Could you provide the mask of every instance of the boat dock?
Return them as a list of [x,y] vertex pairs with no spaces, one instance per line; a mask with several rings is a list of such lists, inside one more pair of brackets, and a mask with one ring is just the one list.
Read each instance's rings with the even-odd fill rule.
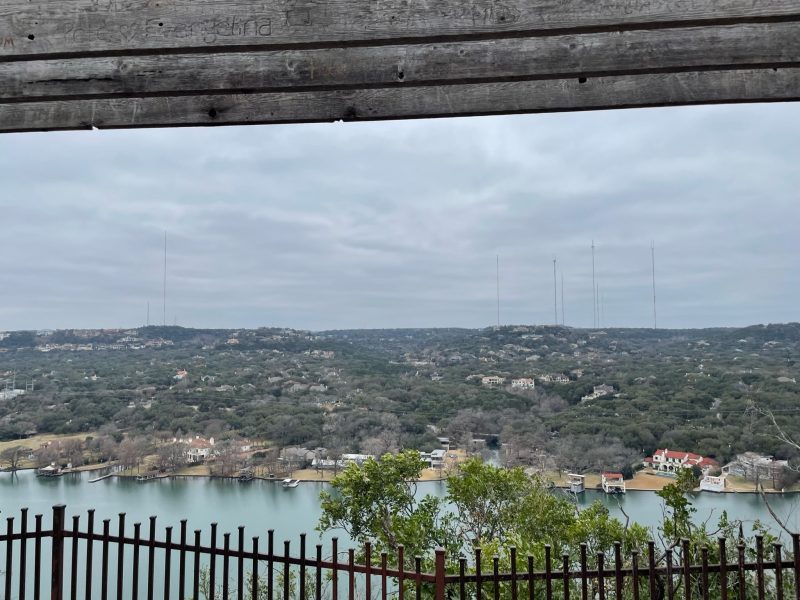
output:
[[570,492],[574,494],[583,493],[585,490],[585,475],[578,474],[574,473],[569,473],[568,476],[569,488]]
[[601,484],[603,491],[607,494],[622,494],[626,493],[626,487],[622,473],[603,472],[601,475]]

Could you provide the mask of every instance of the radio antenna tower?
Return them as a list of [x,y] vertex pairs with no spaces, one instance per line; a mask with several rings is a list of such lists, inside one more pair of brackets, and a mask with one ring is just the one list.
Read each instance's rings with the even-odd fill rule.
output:
[[564,281],[563,272],[562,270],[561,277],[561,311],[562,325],[566,326],[565,325],[565,319],[564,296]]
[[557,325],[559,324],[558,318],[557,301],[557,285],[556,264],[557,260],[555,257],[553,260],[553,266],[554,288],[554,324]]
[[499,255],[497,255],[496,260],[496,284],[497,306],[497,327],[500,328],[500,288],[499,265]]
[[657,323],[656,300],[656,290],[655,271],[654,248],[654,243],[655,242],[651,241],[651,255],[652,277],[653,299],[653,328],[657,330]]
[[594,240],[592,240],[592,327],[597,328],[597,284],[595,283],[594,272]]
[[148,300],[147,305],[147,311],[146,326],[149,327],[150,325],[150,303]]
[[164,235],[164,255],[163,278],[163,309],[162,322],[163,326],[166,326],[166,293],[167,271],[167,234],[165,230]]

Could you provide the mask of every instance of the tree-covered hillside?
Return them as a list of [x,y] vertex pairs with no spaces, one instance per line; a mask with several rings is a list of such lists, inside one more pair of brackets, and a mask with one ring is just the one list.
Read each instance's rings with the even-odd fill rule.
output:
[[[286,329],[216,330],[152,327],[129,330],[75,330],[0,334],[0,440],[42,433],[117,432],[166,435],[181,432],[223,436],[229,431],[282,446],[293,445],[375,453],[403,448],[432,449],[437,435],[446,435],[459,445],[483,444],[502,449],[501,456],[512,464],[546,465],[569,469],[621,468],[662,447],[692,451],[724,461],[744,450],[763,451],[784,458],[792,451],[780,443],[768,421],[749,408],[753,403],[771,410],[790,434],[800,438],[800,386],[797,382],[800,324],[788,324],[729,329],[679,330],[610,329],[586,330],[548,326],[513,326],[478,330],[448,329],[305,332]],[[511,380],[536,379],[535,389],[513,388]],[[481,377],[504,377],[504,382],[488,386]]]

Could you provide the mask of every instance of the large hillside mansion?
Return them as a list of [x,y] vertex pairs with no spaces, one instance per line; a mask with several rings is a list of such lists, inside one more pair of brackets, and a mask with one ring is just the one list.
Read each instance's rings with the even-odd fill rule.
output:
[[690,468],[696,466],[700,468],[705,475],[709,470],[719,467],[718,463],[712,459],[696,454],[689,452],[669,450],[670,449],[657,449],[653,456],[644,459],[644,465],[652,468],[658,471],[676,473],[679,469]]

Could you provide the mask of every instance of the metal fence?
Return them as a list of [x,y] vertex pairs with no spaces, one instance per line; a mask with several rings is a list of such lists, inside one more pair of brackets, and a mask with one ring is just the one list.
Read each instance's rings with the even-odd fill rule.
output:
[[[590,557],[584,543],[576,560],[567,555],[556,557],[548,545],[538,561],[532,556],[519,556],[513,547],[503,563],[509,570],[501,573],[499,556],[484,557],[478,549],[470,560],[463,556],[449,562],[443,550],[437,549],[429,571],[424,571],[422,558],[406,556],[401,546],[391,560],[385,551],[375,555],[369,544],[358,554],[351,548],[341,551],[335,537],[327,554],[319,543],[309,552],[304,534],[294,555],[289,540],[277,549],[273,530],[267,531],[265,549],[257,536],[247,538],[242,526],[233,538],[230,533],[219,534],[216,523],[211,525],[208,541],[202,544],[200,529],[189,533],[185,519],[176,531],[166,526],[162,540],[157,537],[156,517],[149,517],[147,537],[142,537],[142,524],[136,523],[126,532],[125,513],[120,513],[113,536],[109,518],[96,524],[94,510],[88,511],[82,530],[79,515],[67,522],[65,505],[53,506],[52,527],[44,530],[41,515],[36,515],[31,529],[27,509],[22,509],[18,527],[13,516],[6,519],[6,532],[0,535],[0,569],[3,565],[3,599],[129,599],[288,600],[417,598],[495,600],[581,599],[614,600],[729,599],[733,600],[800,598],[800,534],[792,535],[792,555],[785,557],[779,542],[767,549],[758,535],[751,561],[743,544],[729,545],[721,538],[716,548],[691,548],[688,541],[657,556],[654,543],[650,543],[645,558],[633,553],[625,560],[618,542],[609,558],[602,552]],[[725,560],[710,562],[709,553]],[[681,559],[697,555],[700,561]]]

